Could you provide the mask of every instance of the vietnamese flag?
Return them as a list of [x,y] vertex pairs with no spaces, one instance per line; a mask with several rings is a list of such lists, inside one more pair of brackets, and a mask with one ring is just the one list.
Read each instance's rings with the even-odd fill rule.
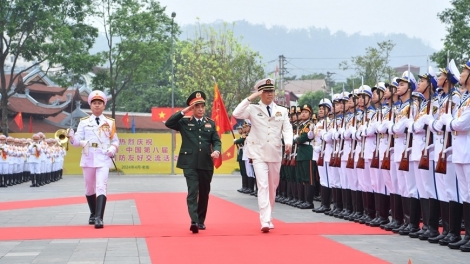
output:
[[128,128],[129,130],[129,116],[127,112],[122,118],[122,120],[127,130]]
[[[217,82],[214,87],[214,98],[213,103],[212,114],[211,119],[213,119],[216,125],[216,129],[220,138],[224,132],[232,130],[231,123],[228,117],[228,115],[219,91]],[[220,155],[218,159],[214,159],[214,167],[219,168],[222,164],[222,155]]]
[[22,114],[23,113],[19,112],[14,119],[15,122],[20,129],[21,131],[23,128],[23,123]]
[[235,157],[234,150],[235,152],[235,146],[237,145],[233,144],[232,145],[228,150],[223,153],[222,158],[223,161],[229,160]]
[[[173,113],[171,112],[173,112],[171,107],[152,107],[152,121],[160,121],[164,122],[169,119],[169,118]],[[174,107],[174,113],[180,112],[185,108],[178,107]],[[190,111],[186,113],[185,112],[185,116],[192,116],[192,111]]]

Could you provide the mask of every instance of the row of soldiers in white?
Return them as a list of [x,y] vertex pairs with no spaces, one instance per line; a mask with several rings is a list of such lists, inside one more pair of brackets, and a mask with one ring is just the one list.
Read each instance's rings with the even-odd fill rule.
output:
[[52,138],[47,139],[42,132],[33,135],[31,139],[19,138],[14,138],[10,136],[0,135],[0,187],[7,187],[26,182],[31,180],[31,187],[39,187],[61,179],[62,177],[64,159],[66,152],[57,140]]
[[[462,75],[452,60],[446,69],[441,69],[442,73],[438,78],[430,66],[427,73],[419,76],[420,82],[416,81],[412,73],[405,71],[402,76],[393,80],[389,86],[380,81],[374,88],[364,85],[350,93],[334,94],[333,103],[328,99],[323,99],[320,103],[320,112],[325,111],[326,115],[336,112],[336,120],[325,118],[312,127],[308,137],[323,145],[315,144],[313,160],[318,161],[321,155],[325,161],[318,167],[322,189],[322,206],[315,211],[395,232],[464,251],[470,251],[470,155],[466,149],[470,140],[470,106],[469,91],[470,62],[462,66]],[[436,172],[437,162],[444,157],[445,173]],[[462,215],[465,221],[465,235],[463,239],[460,235]],[[408,170],[399,166],[403,159],[410,161]],[[430,159],[427,164],[420,164],[423,155],[429,155]],[[467,90],[462,94],[454,87],[458,83]],[[375,153],[380,156],[378,165],[372,166]],[[349,156],[354,157],[354,164],[352,168],[347,164]],[[443,232],[438,232],[439,218],[442,218]],[[357,168],[358,161],[363,158],[364,168]],[[334,208],[330,211],[330,196],[333,196]],[[392,221],[388,218],[389,209],[392,209]],[[423,228],[419,224],[421,215],[423,219]],[[339,166],[330,166],[333,162]],[[341,162],[334,162],[335,157]]]

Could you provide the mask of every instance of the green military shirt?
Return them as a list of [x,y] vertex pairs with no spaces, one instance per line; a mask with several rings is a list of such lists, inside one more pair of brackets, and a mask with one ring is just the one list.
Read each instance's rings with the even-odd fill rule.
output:
[[240,138],[234,141],[234,144],[237,144],[239,148],[237,156],[237,161],[242,161],[243,153],[243,149],[244,143],[246,139],[246,137],[242,135]]
[[313,148],[311,144],[312,139],[308,138],[309,127],[311,123],[312,122],[305,122],[307,123],[303,123],[299,124],[299,135],[296,139],[295,141],[298,145],[297,150],[297,156],[296,160],[299,161],[308,160],[312,160],[313,154]]
[[177,112],[168,119],[164,124],[169,128],[180,132],[182,140],[181,146],[177,163],[177,167],[183,169],[193,169],[214,170],[214,164],[210,154],[214,151],[221,151],[221,140],[217,133],[215,122],[207,117],[203,117],[200,125],[198,125],[197,119],[193,117],[189,118],[182,118],[184,117],[181,112]]

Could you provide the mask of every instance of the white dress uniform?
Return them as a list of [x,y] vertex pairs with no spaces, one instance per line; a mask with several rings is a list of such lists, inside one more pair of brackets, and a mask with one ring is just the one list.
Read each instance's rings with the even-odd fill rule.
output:
[[[314,149],[312,157],[312,160],[317,161],[318,161],[321,151],[321,149],[324,144],[322,140],[321,139],[321,135],[325,129],[326,125],[329,121],[328,117],[325,121],[325,119],[320,120],[314,127],[314,132],[308,137],[314,139]],[[325,187],[330,187],[328,174],[327,167],[325,163],[326,156],[325,158],[324,156],[324,162],[323,166],[318,166],[318,170],[320,179],[320,185],[321,185]],[[326,145],[325,143],[325,147],[326,149]]]
[[341,164],[341,168],[340,166],[341,174],[345,176],[341,178],[341,186],[346,189],[349,189],[353,191],[357,191],[357,187],[353,179],[357,178],[356,170],[347,168],[346,167],[348,159],[351,149],[352,140],[351,139],[351,135],[347,133],[348,129],[352,126],[352,121],[354,116],[354,112],[348,112],[345,116],[345,130],[342,134],[343,142],[342,150],[340,150]]
[[[251,130],[245,141],[246,150],[246,154],[248,158],[252,159],[258,188],[258,204],[260,212],[260,220],[262,229],[271,225],[271,216],[275,203],[276,189],[279,183],[280,177],[280,170],[282,158],[282,147],[281,134],[286,145],[293,142],[293,130],[289,120],[288,110],[284,107],[279,106],[274,103],[270,104],[270,115],[266,106],[261,101],[257,104],[250,104],[249,99],[245,99],[233,110],[233,117],[240,119],[249,119],[252,125]],[[255,86],[258,90],[265,90],[263,88],[274,89],[274,81],[270,79],[265,79],[258,82]]]
[[[96,193],[97,196],[102,195],[106,196],[107,190],[107,184],[109,169],[114,167],[111,159],[106,153],[111,148],[117,149],[119,146],[119,140],[117,135],[115,132],[115,121],[102,115],[98,117],[93,115],[81,119],[74,136],[70,143],[75,146],[81,146],[83,147],[80,165],[84,171],[86,195],[88,196]],[[97,117],[99,121],[99,126],[96,121]]]

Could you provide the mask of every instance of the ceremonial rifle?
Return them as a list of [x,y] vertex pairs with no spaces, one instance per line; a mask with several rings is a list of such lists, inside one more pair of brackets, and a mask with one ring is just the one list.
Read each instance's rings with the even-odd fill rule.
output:
[[[412,131],[410,131],[407,126],[405,129],[406,139],[406,145],[404,150],[402,154],[402,158],[399,165],[399,170],[405,171],[409,171],[409,154],[408,149],[412,149],[412,138],[413,136]],[[409,102],[407,117],[409,119],[411,118],[412,106],[413,102],[412,97],[412,90],[410,76],[410,65],[408,65],[408,88],[410,92]]]
[[[447,155],[445,151],[445,150],[451,146],[451,132],[446,132],[446,128],[445,124],[442,128],[442,130],[444,134],[444,140],[443,142],[444,144],[439,156],[436,167],[435,172],[443,174],[446,174],[447,170]],[[446,105],[446,112],[447,114],[451,113],[452,105],[452,95],[450,79],[450,73],[451,75],[450,69],[451,67],[449,62],[448,64],[447,80],[448,90],[448,95]]]
[[[387,149],[384,154],[384,157],[382,163],[381,169],[390,170],[391,165],[390,162],[390,148],[394,147],[394,139],[392,131],[388,131],[388,142],[389,144]],[[393,122],[394,124],[395,120],[394,109],[394,104],[393,100],[394,92],[392,87],[391,89],[391,102],[389,116],[389,120]]]
[[[292,143],[296,144],[294,146],[293,152],[291,156],[291,159],[289,163],[289,166],[293,166],[294,167],[296,166],[296,162],[297,148],[298,144],[294,142]],[[300,123],[298,119],[298,106],[297,104],[295,113],[296,117],[296,124],[297,122],[296,129],[296,134],[298,138],[299,133],[299,129]]]
[[[353,169],[354,169],[354,156],[356,145],[356,141],[351,134],[351,148],[350,152],[348,156],[347,165],[346,163],[346,168]],[[353,88],[353,100],[354,114],[352,122],[352,126],[356,127],[356,113],[357,115],[356,101],[355,92]]]
[[[425,140],[426,140],[425,146],[423,150],[422,151],[422,155],[419,164],[418,168],[420,169],[429,170],[429,151],[428,146],[433,143],[433,134],[429,128],[427,124],[424,125],[424,130],[426,134]],[[429,98],[427,104],[426,114],[428,115],[430,114],[433,100],[433,96],[431,82],[429,78],[428,82],[429,82],[428,86],[429,92]]]
[[[342,152],[344,148],[344,136],[342,136],[339,141],[339,150],[336,155],[335,160],[336,162],[335,167],[341,167],[341,162]],[[343,102],[343,115],[341,123],[341,127],[344,131],[346,125],[345,118],[346,120],[346,115],[345,106],[346,104],[344,100],[342,100]],[[344,87],[343,89],[343,97],[344,95]]]
[[[374,133],[376,134],[376,147],[373,153],[373,157],[372,158],[370,167],[373,168],[379,168],[380,161],[379,157],[379,153],[380,137],[378,133]],[[379,96],[379,113],[376,113],[377,121],[377,122],[381,122],[382,116],[382,105],[381,101],[383,97],[383,95],[381,99],[379,94],[379,90],[377,87],[377,90],[376,90]]]
[[[366,138],[364,135],[361,140],[361,151],[359,154],[358,162],[357,163],[356,167],[362,169],[366,168],[365,167],[364,151],[365,149]],[[362,121],[362,125],[366,125],[367,119],[367,110],[365,101],[365,97],[364,92],[362,95],[364,103],[364,108]]]
[[[336,165],[335,157],[336,145],[336,141],[334,138],[334,134],[332,137],[332,149],[333,147],[330,157],[330,166],[334,167],[335,163]],[[336,117],[337,119],[336,113],[336,109],[334,101],[333,104],[333,111],[334,119],[331,121],[333,122],[332,125],[335,130],[337,127],[337,122]]]

